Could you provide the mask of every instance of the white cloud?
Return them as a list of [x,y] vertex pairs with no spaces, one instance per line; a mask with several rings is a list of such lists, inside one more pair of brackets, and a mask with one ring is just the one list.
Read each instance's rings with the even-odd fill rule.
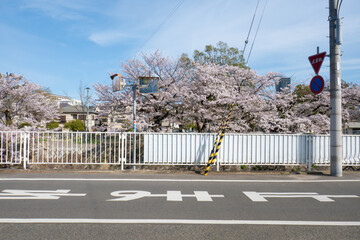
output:
[[359,70],[360,68],[360,58],[354,58],[352,59],[348,59],[344,60],[341,62],[341,66],[342,70]]
[[48,16],[54,19],[59,20],[82,20],[87,19],[87,15],[90,13],[100,13],[101,11],[96,5],[96,1],[88,0],[74,0],[70,1],[66,0],[50,0],[52,1],[44,0],[23,0],[20,9],[31,9],[39,11]]
[[93,42],[101,46],[107,46],[114,45],[114,44],[126,42],[132,39],[135,39],[136,37],[122,32],[118,30],[107,30],[109,31],[104,31],[91,34],[88,39]]

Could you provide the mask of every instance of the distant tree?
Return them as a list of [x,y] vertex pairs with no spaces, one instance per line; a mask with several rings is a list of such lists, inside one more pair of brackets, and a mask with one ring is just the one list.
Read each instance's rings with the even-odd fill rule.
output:
[[48,123],[47,122],[46,127],[47,129],[51,130],[55,129],[59,127],[59,122],[53,121],[52,121]]
[[[78,98],[80,99],[80,103],[78,104],[72,104],[73,107],[80,113],[84,116],[85,116],[82,120],[84,124],[86,127],[87,129],[87,111],[90,110],[91,106],[91,102],[92,96],[91,92],[87,93],[87,90],[88,86],[84,85],[82,81],[79,82],[78,93]],[[65,94],[70,100],[71,98],[68,94]]]
[[87,112],[90,108],[90,104],[91,94],[89,93],[88,95],[87,90],[88,87],[85,87],[81,81],[80,81],[78,93],[79,93],[79,97],[81,102],[80,106],[75,105],[74,107],[80,112],[81,111],[86,117],[85,119],[84,117],[83,122],[86,127],[84,128],[87,128],[86,123],[87,125],[87,120],[89,121],[89,119],[86,119],[88,116],[87,116]]
[[219,41],[216,46],[210,45],[206,45],[204,51],[195,50],[193,53],[193,59],[190,59],[186,53],[182,55],[181,59],[184,63],[189,64],[193,61],[199,63],[212,63],[218,65],[228,65],[246,68],[246,65],[243,56],[242,52],[237,48],[233,47],[229,47],[225,42]]
[[296,86],[293,92],[293,94],[295,94],[297,99],[300,101],[305,96],[309,94],[311,94],[310,86],[304,84],[300,84]]
[[72,131],[83,131],[85,130],[85,126],[82,120],[72,120],[64,124],[64,128],[68,129]]
[[59,115],[56,103],[43,94],[40,86],[30,82],[22,77],[12,73],[13,74],[0,74],[0,129],[8,130],[21,128],[27,126],[32,129],[44,129],[47,122],[57,119]]

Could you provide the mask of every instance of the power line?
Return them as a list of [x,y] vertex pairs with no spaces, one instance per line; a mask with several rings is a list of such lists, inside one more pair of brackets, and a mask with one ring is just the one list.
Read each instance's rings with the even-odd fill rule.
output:
[[251,55],[254,44],[258,33],[259,28],[261,24],[262,20],[267,4],[267,1],[269,0],[266,0],[262,13],[257,29],[255,35],[250,51],[248,57],[246,61],[246,65],[247,64]]
[[165,24],[174,14],[183,3],[186,0],[179,0],[177,4],[169,13],[166,17],[161,23],[155,30],[147,39],[142,45],[140,48],[141,49],[156,35]]
[[343,0],[339,1],[341,2],[338,1],[338,7],[337,5],[338,15],[339,15],[340,10]]
[[260,0],[258,0],[256,7],[251,23],[249,31],[247,37],[245,41],[245,43],[242,53],[244,55],[246,47],[248,43],[248,41],[252,28],[253,24],[256,14]]

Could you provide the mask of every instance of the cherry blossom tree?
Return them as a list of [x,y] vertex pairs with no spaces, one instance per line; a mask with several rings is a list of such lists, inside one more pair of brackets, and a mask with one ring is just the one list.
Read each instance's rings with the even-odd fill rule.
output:
[[58,118],[59,114],[57,108],[56,103],[49,98],[41,91],[41,87],[27,80],[23,76],[19,76],[16,74],[12,73],[7,75],[0,74],[0,130],[14,130],[27,125],[27,129],[44,129],[46,124],[47,123]]
[[[271,103],[276,111],[274,111],[273,119],[268,122],[273,122],[275,127],[271,131],[283,133],[303,133],[328,134],[330,129],[330,96],[329,89],[325,89],[322,93],[316,95],[311,92],[309,86],[308,86],[302,84],[297,86],[292,93],[288,88],[288,90],[278,93],[272,99]],[[360,87],[356,85],[343,83],[342,90],[342,117],[343,127],[350,121],[360,121]]]
[[266,103],[266,98],[273,91],[277,73],[269,73],[265,76],[258,75],[255,71],[234,66],[224,65],[220,66],[212,63],[206,64],[202,64],[196,63],[188,78],[187,94],[184,94],[183,99],[185,111],[183,118],[194,123],[195,130],[200,132],[207,131],[216,131],[219,127],[221,121],[224,121],[228,114],[230,105],[234,104],[231,121],[229,123],[229,131],[238,132],[249,132],[255,130],[261,118],[260,116],[266,114],[268,111]]
[[[166,127],[161,126],[164,121],[173,122],[177,120],[177,115],[181,113],[182,109],[181,97],[184,95],[184,83],[185,71],[179,59],[172,59],[164,57],[158,51],[150,55],[142,54],[141,59],[135,58],[122,63],[122,76],[130,86],[132,84],[137,84],[139,77],[143,76],[159,78],[158,86],[160,90],[155,94],[137,94],[137,128],[141,131],[165,131]],[[103,114],[110,116],[116,120],[124,118],[127,120],[120,130],[125,130],[130,127],[132,120],[133,95],[131,87],[125,87],[121,92],[112,92],[109,80],[109,84],[95,83],[94,88],[98,97],[97,102],[99,107],[104,110]]]
[[[212,63],[206,64],[197,63],[190,68],[182,65],[180,60],[173,60],[163,57],[159,52],[149,55],[142,55],[142,59],[133,59],[122,64],[124,78],[131,82],[136,82],[139,76],[154,76],[159,77],[159,94],[139,95],[137,101],[137,126],[142,130],[164,131],[167,129],[162,126],[163,121],[180,123],[184,126],[193,126],[197,132],[213,131],[219,127],[220,122],[226,118],[231,104],[235,103],[236,108],[233,112],[234,116],[229,126],[231,131],[249,132],[256,128],[255,122],[266,108],[264,99],[268,93],[269,89],[274,86],[276,74],[270,73],[265,76],[258,76],[255,71],[234,66],[225,65],[221,66]],[[106,110],[107,114],[127,118],[130,124],[132,115],[132,93],[130,89],[126,89],[120,92],[113,93],[109,84],[96,83],[94,87],[98,96],[98,103],[101,108]]]
[[[308,90],[308,87],[301,85],[296,88],[292,93],[289,88],[281,92],[277,92],[272,98],[272,101],[269,103],[275,110],[272,115],[272,119],[268,121],[272,123],[272,126],[268,132],[288,133],[326,133],[329,129],[330,120],[329,117],[329,92],[322,92],[321,94],[315,95]],[[302,91],[303,94],[298,94]]]
[[[221,122],[226,120],[229,113],[229,107],[234,105],[228,128],[230,132],[248,133],[253,132],[276,133],[309,133],[318,134],[329,133],[330,119],[330,107],[329,91],[324,90],[321,94],[315,95],[310,91],[308,86],[300,85],[293,90],[284,88],[282,92],[275,92],[275,85],[279,79],[279,74],[271,72],[263,76],[259,75],[256,71],[231,65],[222,65],[210,62],[206,63],[194,62],[191,66],[180,59],[170,59],[163,56],[158,52],[148,55],[143,54],[140,58],[132,59],[122,64],[122,74],[128,83],[136,84],[138,77],[143,76],[159,77],[159,93],[138,95],[137,100],[137,128],[141,131],[168,131],[163,122],[173,122],[180,123],[183,129],[193,128],[196,132],[214,132],[218,130]],[[109,84],[98,83],[94,85],[98,98],[97,104],[103,109],[104,113],[113,117],[127,120],[121,130],[130,129],[132,120],[132,92],[130,87],[118,92],[112,92],[109,79]],[[343,87],[343,123],[359,119],[359,107],[360,91],[358,86],[348,85]]]
[[348,84],[344,82],[343,81],[342,88],[342,95],[343,115],[343,122],[345,123],[353,121],[360,121],[360,86],[358,85],[352,84]]

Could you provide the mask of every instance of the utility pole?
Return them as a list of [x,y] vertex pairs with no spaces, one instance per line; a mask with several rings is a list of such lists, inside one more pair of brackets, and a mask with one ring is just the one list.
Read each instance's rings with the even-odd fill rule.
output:
[[342,120],[341,89],[341,68],[340,61],[341,29],[341,20],[339,16],[340,7],[339,2],[341,0],[329,0],[329,28],[330,62],[330,154],[331,166],[330,173],[332,176],[341,177],[342,175]]

